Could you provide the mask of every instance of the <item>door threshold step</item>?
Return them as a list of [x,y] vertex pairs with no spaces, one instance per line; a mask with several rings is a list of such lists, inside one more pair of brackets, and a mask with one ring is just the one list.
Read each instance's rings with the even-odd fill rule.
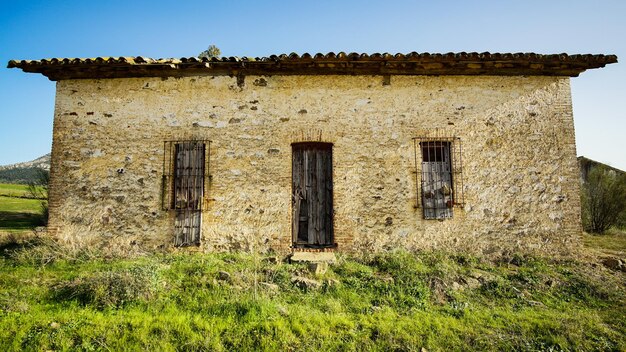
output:
[[295,252],[291,255],[290,260],[292,262],[318,262],[335,263],[337,259],[334,252]]

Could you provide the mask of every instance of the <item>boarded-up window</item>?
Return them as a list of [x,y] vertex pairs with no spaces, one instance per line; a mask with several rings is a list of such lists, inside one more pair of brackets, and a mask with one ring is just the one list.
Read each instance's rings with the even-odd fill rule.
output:
[[463,183],[461,169],[461,143],[459,138],[450,137],[446,138],[438,137],[421,137],[415,139],[415,154],[417,193],[417,206],[423,208],[423,215],[425,219],[443,219],[453,217],[453,207],[463,205]]
[[292,184],[293,218],[292,230],[294,247],[328,247],[333,246],[333,191],[332,168],[332,143],[293,143],[292,148]]
[[204,207],[208,172],[208,149],[209,141],[198,140],[165,142],[164,165],[163,198],[164,209],[175,211],[174,232],[174,242],[176,246],[200,245],[201,235],[202,211]]

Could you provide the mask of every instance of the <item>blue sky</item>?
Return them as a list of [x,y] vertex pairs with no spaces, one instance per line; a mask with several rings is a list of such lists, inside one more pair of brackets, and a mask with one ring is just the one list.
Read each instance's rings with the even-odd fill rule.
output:
[[[353,52],[454,52],[465,51],[616,54],[621,61],[626,60],[626,1],[529,0],[519,1],[342,1],[338,0],[294,1],[158,1],[74,1],[0,0],[0,165],[31,160],[50,151],[54,103],[55,83],[40,75],[4,68],[10,59],[36,59],[56,57],[139,56],[156,58],[194,56],[211,44],[217,45],[225,56],[264,56],[279,53]],[[626,70],[621,62],[601,69],[588,71],[571,80],[578,153],[626,171]]]

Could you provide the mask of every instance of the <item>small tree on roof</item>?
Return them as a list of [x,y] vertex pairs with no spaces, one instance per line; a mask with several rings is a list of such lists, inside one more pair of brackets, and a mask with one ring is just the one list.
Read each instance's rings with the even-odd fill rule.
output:
[[212,44],[207,48],[207,49],[198,54],[198,57],[201,58],[205,57],[208,58],[219,57],[221,54],[221,50],[216,46]]

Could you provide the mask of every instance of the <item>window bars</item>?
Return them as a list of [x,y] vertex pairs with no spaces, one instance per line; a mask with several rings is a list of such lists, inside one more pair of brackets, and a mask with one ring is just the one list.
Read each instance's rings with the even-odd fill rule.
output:
[[416,207],[423,209],[423,215],[425,219],[444,219],[453,217],[453,206],[464,206],[462,168],[462,150],[461,141],[459,137],[441,136],[414,137],[414,143],[416,194]]
[[206,192],[206,187],[208,186],[210,141],[206,140],[188,140],[184,141],[164,141],[162,206],[164,210],[174,210],[176,214],[174,227],[175,241],[175,246],[199,245],[202,219],[201,213],[204,208]]

